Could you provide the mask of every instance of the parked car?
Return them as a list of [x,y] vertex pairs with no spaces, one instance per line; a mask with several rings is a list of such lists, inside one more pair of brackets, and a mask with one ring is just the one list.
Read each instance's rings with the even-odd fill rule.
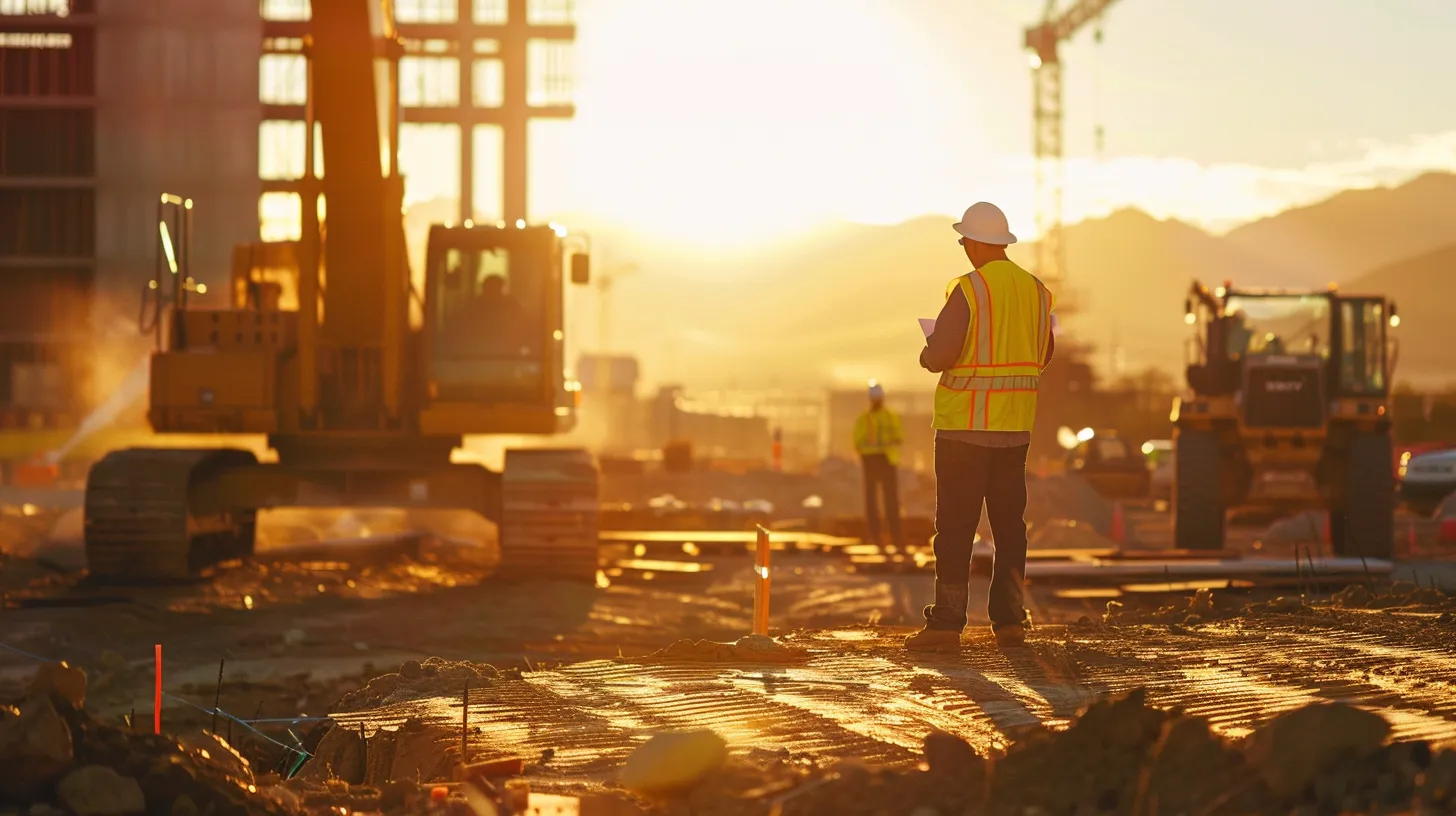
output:
[[1456,544],[1456,492],[1445,498],[1434,513],[1435,520],[1439,522],[1438,533],[1438,539],[1441,544],[1451,546]]
[[1428,516],[1433,514],[1444,499],[1456,492],[1456,450],[1441,450],[1412,456],[1402,464],[1398,472],[1401,500],[1415,513]]
[[1099,493],[1108,499],[1132,499],[1148,496],[1150,475],[1144,459],[1113,431],[1090,432],[1085,430],[1077,436],[1078,445],[1067,452],[1067,472],[1081,476]]
[[1154,499],[1171,500],[1172,492],[1175,454],[1171,440],[1148,440],[1142,445],[1141,449],[1151,473],[1150,482],[1150,497]]

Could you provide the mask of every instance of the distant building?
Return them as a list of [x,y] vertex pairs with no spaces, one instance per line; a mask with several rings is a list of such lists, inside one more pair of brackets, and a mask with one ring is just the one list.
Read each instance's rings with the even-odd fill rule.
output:
[[[15,458],[52,442],[40,429],[64,436],[136,362],[146,345],[139,332],[132,334],[144,282],[152,275],[158,251],[157,202],[164,191],[196,200],[192,260],[195,277],[211,286],[226,282],[232,245],[256,239],[258,228],[258,60],[263,33],[255,0],[0,0],[0,435],[0,459]],[[110,351],[125,359],[102,359]]]

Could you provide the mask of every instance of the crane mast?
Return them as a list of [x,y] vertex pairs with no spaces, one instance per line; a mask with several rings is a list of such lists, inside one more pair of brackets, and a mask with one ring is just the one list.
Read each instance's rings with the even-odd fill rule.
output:
[[1059,46],[1104,12],[1115,0],[1079,0],[1063,13],[1057,14],[1057,0],[1047,0],[1041,22],[1025,31],[1024,46],[1030,53],[1033,90],[1033,151],[1035,162],[1036,206],[1036,223],[1039,236],[1036,261],[1036,275],[1050,286],[1057,288],[1065,281],[1066,257],[1062,233],[1063,179],[1063,85]]

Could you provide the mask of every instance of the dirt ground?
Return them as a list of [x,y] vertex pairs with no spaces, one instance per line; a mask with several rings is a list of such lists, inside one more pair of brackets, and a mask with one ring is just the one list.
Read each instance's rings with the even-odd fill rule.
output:
[[[596,587],[506,585],[491,580],[491,532],[466,517],[288,512],[265,519],[258,559],[220,566],[208,582],[165,588],[91,588],[77,571],[75,514],[38,510],[6,513],[0,526],[0,700],[23,699],[42,658],[66,661],[87,671],[86,717],[74,733],[145,730],[151,723],[155,644],[163,645],[164,730],[182,736],[214,729],[249,759],[260,783],[269,772],[322,784],[333,769],[318,758],[299,765],[300,750],[338,759],[340,733],[364,732],[358,782],[380,786],[406,766],[427,782],[458,764],[463,697],[467,695],[470,760],[521,757],[534,791],[602,798],[593,812],[767,813],[874,812],[871,801],[916,802],[946,814],[1013,802],[1013,812],[1127,812],[1127,797],[1112,806],[976,793],[991,762],[1030,791],[1039,781],[1019,752],[1045,751],[1050,763],[1073,742],[1038,748],[1039,733],[1071,734],[1109,705],[1119,720],[1144,722],[1152,743],[1173,726],[1201,734],[1188,750],[1232,756],[1281,716],[1323,700],[1353,703],[1389,724],[1379,743],[1431,745],[1427,765],[1456,734],[1456,604],[1430,585],[1359,583],[1339,594],[1285,589],[1149,594],[1119,598],[1068,597],[1060,587],[1031,586],[1035,627],[1026,650],[998,651],[978,617],[958,653],[908,655],[899,645],[934,592],[930,573],[859,571],[845,559],[812,554],[775,555],[772,630],[778,651],[724,648],[750,630],[753,576],[747,557],[681,558],[695,569],[609,569]],[[724,762],[684,800],[624,795],[619,787],[625,763],[655,735],[709,729],[726,743]],[[1298,802],[1260,788],[1208,812],[1286,812]],[[965,760],[955,780],[934,782],[937,749]],[[1421,780],[1413,773],[1392,782],[1409,801]],[[984,582],[978,581],[971,609],[984,607]],[[947,734],[939,749],[926,745],[927,734]]]

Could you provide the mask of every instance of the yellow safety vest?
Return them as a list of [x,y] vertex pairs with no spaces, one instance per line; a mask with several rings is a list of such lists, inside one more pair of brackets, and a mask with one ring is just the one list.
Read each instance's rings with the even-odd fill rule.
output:
[[1050,335],[1054,297],[1038,279],[1010,261],[994,261],[951,282],[947,290],[947,300],[958,290],[965,296],[971,309],[966,341],[957,364],[942,374],[935,393],[933,428],[943,430],[1031,431],[1035,418],[1038,386]]
[[902,423],[898,415],[887,409],[882,408],[878,410],[871,409],[860,415],[856,422],[854,430],[854,440],[856,451],[862,455],[884,454],[892,465],[899,465],[899,450],[904,438]]

